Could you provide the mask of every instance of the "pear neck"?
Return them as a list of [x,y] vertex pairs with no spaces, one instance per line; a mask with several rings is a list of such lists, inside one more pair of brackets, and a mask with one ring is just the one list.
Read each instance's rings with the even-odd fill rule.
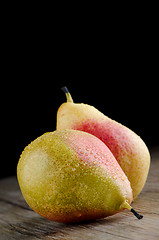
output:
[[73,101],[72,97],[70,93],[66,93],[66,98],[68,103],[69,102],[73,103]]

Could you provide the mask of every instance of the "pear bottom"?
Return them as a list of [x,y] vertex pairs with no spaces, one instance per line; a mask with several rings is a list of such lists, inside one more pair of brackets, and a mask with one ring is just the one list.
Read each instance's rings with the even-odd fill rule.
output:
[[[85,169],[82,165],[80,168],[76,169],[76,171],[64,172],[64,168],[56,177],[53,172],[53,176],[50,172],[42,178],[40,182],[35,176],[31,177],[30,178],[29,184],[23,182],[20,184],[23,195],[26,201],[31,208],[40,215],[50,220],[63,223],[70,223],[94,220],[110,216],[119,212],[126,208],[124,204],[125,198],[116,183],[111,177],[106,175],[101,171],[94,168]],[[19,175],[19,180],[21,177]]]

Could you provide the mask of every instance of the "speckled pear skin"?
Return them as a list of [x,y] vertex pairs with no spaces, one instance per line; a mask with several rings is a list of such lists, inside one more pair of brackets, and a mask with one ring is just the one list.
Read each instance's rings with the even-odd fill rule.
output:
[[143,188],[147,178],[150,164],[150,155],[147,147],[141,138],[135,133],[128,128],[121,124],[109,118],[92,106],[85,104],[76,104],[72,102],[67,102],[62,104],[58,110],[57,115],[57,129],[73,129],[83,131],[92,134],[97,137],[101,140],[106,144],[113,154],[130,181],[133,192],[133,196],[134,200],[135,200]]
[[70,223],[91,220],[101,218],[112,215],[126,208],[131,209],[129,205],[132,201],[132,190],[129,182],[126,176],[110,151],[104,143],[93,135],[81,131],[71,130],[58,130],[53,132],[47,133],[38,138],[26,147],[21,155],[17,168],[17,175],[19,184],[24,198],[30,207],[39,214],[44,217],[51,220],[64,223]]

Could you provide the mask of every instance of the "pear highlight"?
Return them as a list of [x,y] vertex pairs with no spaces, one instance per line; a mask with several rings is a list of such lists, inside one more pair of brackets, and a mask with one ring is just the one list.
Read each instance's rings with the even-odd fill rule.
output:
[[17,174],[19,185],[25,200],[33,210],[42,216],[50,220],[65,223],[70,223],[97,219],[112,215],[125,209],[129,209],[138,219],[141,219],[141,215],[137,213],[130,205],[133,199],[131,186],[127,177],[121,168],[113,155],[106,145],[99,139],[91,134],[76,130],[71,130],[59,130],[42,135],[27,146],[22,153],[17,166]]
[[135,133],[131,130],[123,125],[109,118],[99,111],[94,107],[83,103],[79,104],[74,103],[72,98],[66,86],[61,89],[66,93],[67,102],[62,104],[58,110],[57,115],[57,130],[70,129],[78,130],[86,132],[91,134],[95,136],[101,140],[110,150],[113,154],[115,158],[130,181],[133,192],[133,197],[135,201],[142,190],[146,181],[148,175],[150,163],[150,155],[147,147],[143,140]]

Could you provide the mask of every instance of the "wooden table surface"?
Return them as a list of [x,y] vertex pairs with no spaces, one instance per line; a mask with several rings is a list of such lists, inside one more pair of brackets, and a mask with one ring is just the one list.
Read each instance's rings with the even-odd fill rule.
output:
[[150,240],[159,240],[159,151],[151,151],[152,159],[149,175],[145,186],[137,201],[132,204],[133,208],[144,216],[143,220],[138,220],[132,213],[127,210],[110,217],[103,219],[87,223],[75,224],[67,225],[53,222],[43,218],[30,209],[28,205],[25,202],[19,188],[16,177],[5,178],[0,181],[0,240],[25,239],[34,240],[41,239],[46,240],[50,239],[67,240],[107,240],[137,239]]

